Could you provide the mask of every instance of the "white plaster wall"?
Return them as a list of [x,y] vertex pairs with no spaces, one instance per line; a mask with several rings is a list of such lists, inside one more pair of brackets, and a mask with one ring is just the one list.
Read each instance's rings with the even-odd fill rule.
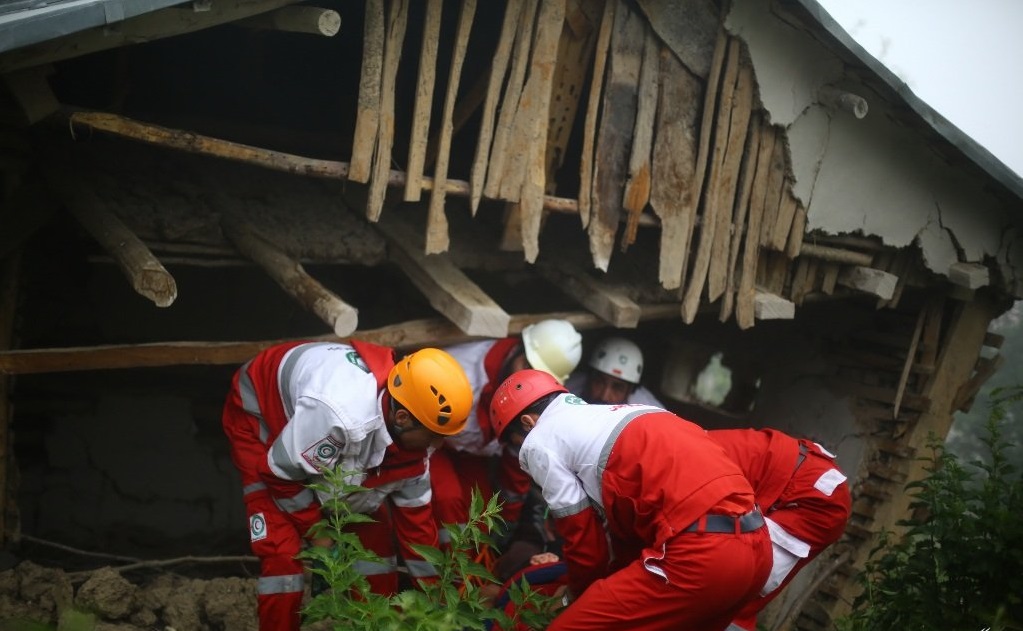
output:
[[[794,179],[794,192],[808,210],[807,231],[818,230],[831,234],[856,233],[881,237],[888,246],[903,247],[916,243],[920,246],[928,269],[946,275],[951,264],[960,261],[985,263],[985,257],[995,257],[1009,289],[1014,291],[1023,268],[1020,238],[1013,226],[1021,223],[1021,208],[1012,209],[984,190],[982,181],[949,164],[930,148],[923,130],[913,129],[893,119],[889,106],[865,86],[857,88],[854,76],[845,76],[842,63],[813,38],[776,17],[765,0],[736,0],[725,24],[729,31],[743,38],[749,47],[761,98],[772,123],[786,127]],[[871,110],[864,119],[826,109],[816,103],[819,87],[837,83],[867,99]]]

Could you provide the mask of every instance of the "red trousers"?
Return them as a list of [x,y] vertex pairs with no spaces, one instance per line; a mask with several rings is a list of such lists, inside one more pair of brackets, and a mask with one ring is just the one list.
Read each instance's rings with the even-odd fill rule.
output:
[[661,559],[650,562],[665,572],[667,580],[645,568],[643,559],[655,553],[649,550],[620,570],[591,584],[586,591],[554,620],[548,631],[590,631],[597,629],[720,631],[726,628],[743,603],[756,595],[770,572],[770,543],[766,527],[746,534],[682,533],[668,540]]

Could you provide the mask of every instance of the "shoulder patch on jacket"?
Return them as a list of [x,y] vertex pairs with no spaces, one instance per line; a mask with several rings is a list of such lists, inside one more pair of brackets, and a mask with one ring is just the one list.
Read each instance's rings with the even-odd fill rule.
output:
[[343,445],[331,436],[327,436],[314,444],[303,452],[302,456],[308,463],[317,468],[330,468],[338,459]]

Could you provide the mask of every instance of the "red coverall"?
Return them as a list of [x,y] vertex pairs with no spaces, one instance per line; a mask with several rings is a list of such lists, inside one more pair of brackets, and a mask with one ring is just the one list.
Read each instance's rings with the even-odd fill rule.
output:
[[851,498],[846,478],[835,466],[834,457],[812,441],[795,438],[773,429],[709,430],[708,435],[738,464],[753,487],[757,502],[763,511],[770,531],[774,550],[774,567],[767,583],[761,591],[761,595],[745,605],[728,629],[756,630],[756,615],[784,588],[801,569],[822,551],[841,537],[851,513]]
[[[519,457],[524,469],[541,485],[563,539],[570,589],[578,598],[553,621],[551,631],[609,629],[722,631],[745,601],[755,596],[769,573],[771,561],[770,539],[754,503],[753,491],[740,470],[700,427],[662,410],[647,407],[587,405],[575,395],[561,395],[549,405],[525,438]],[[733,530],[715,533],[723,521]],[[612,562],[606,540],[609,534],[614,556]],[[599,511],[602,507],[607,526],[606,532]]]
[[[321,518],[320,503],[305,484],[308,480],[285,479],[276,474],[270,464],[276,440],[290,421],[281,389],[297,396],[302,393],[290,391],[297,385],[278,383],[279,370],[287,352],[303,343],[297,342],[270,347],[236,371],[223,413],[223,426],[231,444],[232,459],[240,472],[249,524],[252,551],[261,561],[261,575],[258,585],[258,607],[261,631],[297,631],[300,626],[300,610],[304,587],[303,564],[295,558],[310,527]],[[437,532],[429,502],[429,482],[426,475],[426,453],[401,450],[386,434],[378,399],[387,396],[385,382],[394,361],[392,349],[354,341],[349,348],[336,345],[341,351],[354,349],[359,354],[347,362],[362,361],[375,379],[376,387],[362,395],[361,407],[375,409],[380,416],[366,425],[378,440],[368,461],[371,465],[357,483],[371,490],[351,496],[352,505],[361,504],[378,523],[353,526],[363,545],[388,561],[387,565],[365,564],[358,569],[367,577],[374,592],[388,594],[398,590],[392,538],[396,530],[402,556],[414,577],[435,575],[435,570],[408,546],[412,543],[438,546]],[[405,500],[402,495],[426,497],[426,502]],[[345,353],[336,354],[345,370]],[[343,451],[344,445],[327,445]],[[311,446],[326,445],[329,439]]]
[[[485,500],[495,492],[490,478],[492,461],[497,460],[497,479],[503,503],[502,516],[510,525],[518,520],[531,480],[520,468],[516,454],[501,448],[495,439],[489,417],[490,402],[499,383],[500,374],[508,357],[521,342],[516,336],[493,341],[473,342],[444,349],[462,365],[472,385],[474,401],[465,429],[458,435],[448,438],[442,448],[435,451],[430,458],[430,473],[433,497],[432,504],[438,525],[467,523],[472,489],[478,487]],[[440,534],[442,542],[446,542],[447,532],[442,528]]]

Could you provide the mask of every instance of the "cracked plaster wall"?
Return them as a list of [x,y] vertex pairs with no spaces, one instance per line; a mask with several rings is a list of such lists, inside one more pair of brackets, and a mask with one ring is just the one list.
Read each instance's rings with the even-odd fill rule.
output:
[[[921,130],[908,127],[891,119],[889,106],[864,84],[857,85],[852,75],[846,75],[842,61],[804,31],[787,24],[771,12],[769,3],[762,0],[736,0],[725,24],[729,31],[743,38],[749,47],[762,102],[773,124],[785,126],[794,179],[793,191],[808,210],[807,231],[818,230],[831,234],[856,233],[879,236],[888,246],[905,247],[916,243],[921,248],[926,266],[935,273],[948,275],[949,266],[958,261],[984,263],[987,257],[994,257],[1008,290],[1019,297],[1023,288],[1023,258],[1019,232],[1020,208],[1007,208],[1005,203],[984,191],[984,182],[949,164],[931,149]],[[826,85],[842,86],[867,99],[871,110],[864,119],[825,108],[816,102],[819,88]]]

